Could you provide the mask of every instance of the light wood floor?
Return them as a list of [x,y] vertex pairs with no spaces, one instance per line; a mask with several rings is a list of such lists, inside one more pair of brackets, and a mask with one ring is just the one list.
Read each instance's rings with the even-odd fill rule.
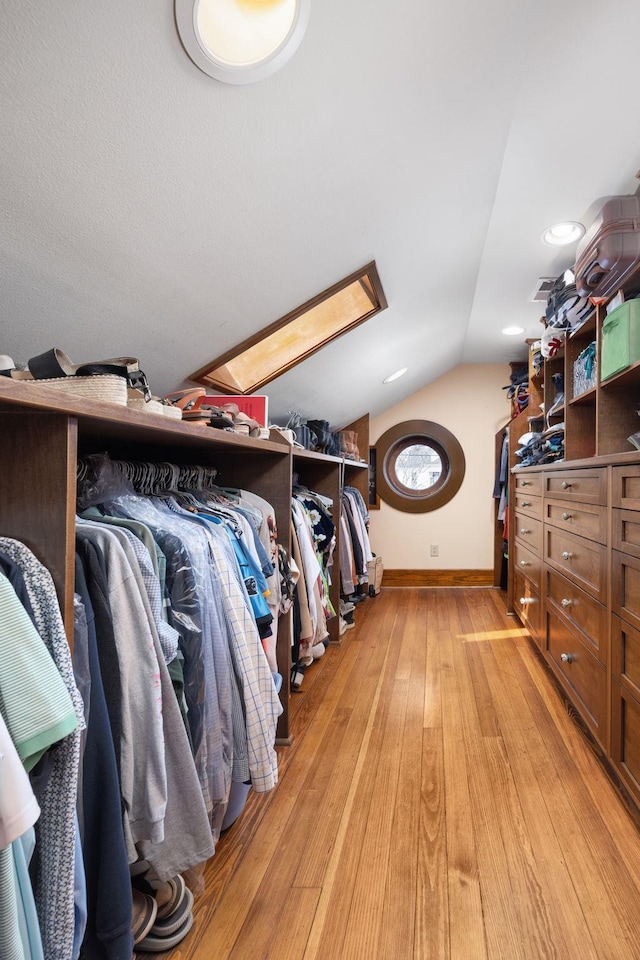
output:
[[358,605],[356,626],[307,673],[301,692],[294,695],[293,726],[299,732],[292,746],[281,750],[281,782],[269,796],[253,796],[241,818],[223,838],[206,872],[207,890],[197,901],[194,930],[170,956],[175,960],[543,960],[640,960],[640,835],[634,821],[568,713],[545,668],[515,620],[506,617],[500,593],[490,588],[397,588]]

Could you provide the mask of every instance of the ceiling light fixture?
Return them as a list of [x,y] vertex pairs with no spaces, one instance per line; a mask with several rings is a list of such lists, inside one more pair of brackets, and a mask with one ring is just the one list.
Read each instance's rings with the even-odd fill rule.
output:
[[216,79],[230,84],[245,84],[261,80],[272,74],[286,63],[299,46],[305,32],[309,17],[311,0],[175,0],[176,22],[181,41],[188,55],[203,72]]
[[542,239],[546,244],[554,246],[563,246],[574,242],[578,240],[584,235],[585,229],[581,223],[570,221],[556,223],[549,227],[542,235]]
[[398,379],[406,373],[409,367],[402,367],[384,379],[382,383],[390,383]]
[[524,333],[524,328],[517,326],[512,326],[505,328],[501,331],[504,335],[511,336],[519,335]]

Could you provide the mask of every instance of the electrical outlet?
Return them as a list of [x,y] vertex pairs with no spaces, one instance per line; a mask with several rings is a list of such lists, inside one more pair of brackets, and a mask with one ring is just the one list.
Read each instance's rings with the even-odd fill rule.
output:
[[438,557],[439,555],[439,545],[437,544],[431,544],[430,547],[430,556],[433,557]]

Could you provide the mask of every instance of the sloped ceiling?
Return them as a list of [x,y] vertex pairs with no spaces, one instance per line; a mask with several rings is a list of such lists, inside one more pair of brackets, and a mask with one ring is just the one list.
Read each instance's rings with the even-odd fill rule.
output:
[[[315,0],[303,45],[280,73],[256,85],[228,86],[203,75],[184,54],[175,27],[172,0],[49,0],[4,0],[0,6],[0,95],[3,101],[0,152],[0,270],[2,325],[0,351],[20,362],[55,345],[77,362],[126,354],[138,356],[156,394],[178,388],[189,373],[366,263],[375,259],[390,307],[267,387],[274,420],[294,409],[342,425],[365,412],[378,413],[460,363],[505,361],[522,355],[522,339],[539,334],[541,306],[527,301],[539,276],[555,276],[572,263],[575,247],[559,252],[540,243],[541,232],[554,221],[592,217],[594,201],[607,194],[636,192],[640,156],[638,37],[640,7],[635,0],[550,0],[427,1]],[[499,332],[514,322],[526,328],[515,342]],[[382,378],[406,364],[408,375],[383,387]]]

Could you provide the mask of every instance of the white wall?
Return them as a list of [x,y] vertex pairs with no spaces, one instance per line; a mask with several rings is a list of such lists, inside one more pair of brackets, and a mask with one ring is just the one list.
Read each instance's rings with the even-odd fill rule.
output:
[[[510,407],[503,386],[509,383],[510,367],[506,364],[465,364],[459,366],[402,402],[370,421],[370,441],[372,445],[391,426],[409,419],[424,419],[440,424],[454,434],[462,446],[466,462],[466,472],[461,488],[451,501],[437,510],[418,514],[402,513],[381,501],[381,509],[371,511],[370,534],[372,549],[381,556],[386,569],[493,569],[494,503],[493,499],[495,434],[510,418]],[[439,557],[430,557],[430,544],[439,545]]]

